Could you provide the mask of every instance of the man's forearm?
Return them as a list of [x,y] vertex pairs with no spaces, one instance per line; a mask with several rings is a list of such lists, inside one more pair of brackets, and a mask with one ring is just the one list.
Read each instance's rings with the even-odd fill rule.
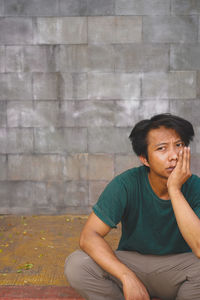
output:
[[83,234],[80,240],[80,245],[81,249],[94,259],[95,262],[103,268],[103,269],[117,278],[121,281],[123,281],[123,276],[126,274],[131,274],[131,276],[136,276],[128,267],[121,262],[119,260],[107,242],[99,234],[94,232],[89,232],[85,237],[84,234]]
[[99,265],[106,271],[111,274],[115,277],[119,279],[122,283],[124,296],[126,300],[139,299],[150,300],[148,293],[145,286],[135,274],[134,272],[133,272],[117,258],[115,254],[111,248],[104,239],[104,238],[95,232],[90,232],[84,237],[83,233],[80,240],[80,246],[86,253],[92,257],[95,262]]
[[169,189],[169,193],[172,204],[176,219],[179,229],[182,234],[183,237],[192,250],[199,259],[200,257],[200,220],[190,206],[180,190],[179,189],[175,189],[171,188],[173,189]]

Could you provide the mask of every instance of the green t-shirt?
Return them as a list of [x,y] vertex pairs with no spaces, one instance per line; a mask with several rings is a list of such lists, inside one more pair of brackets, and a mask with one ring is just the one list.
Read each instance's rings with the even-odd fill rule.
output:
[[[114,178],[107,186],[101,195],[98,201],[93,208],[94,213],[106,224],[113,228],[121,221],[122,227],[122,235],[118,246],[118,250],[136,251],[145,254],[151,254],[160,255],[190,252],[190,248],[183,238],[178,227],[170,200],[163,200],[156,196],[151,187],[148,178],[148,173],[145,167],[141,167],[130,169]],[[182,193],[198,217],[200,217],[200,178],[193,174],[182,187]]]

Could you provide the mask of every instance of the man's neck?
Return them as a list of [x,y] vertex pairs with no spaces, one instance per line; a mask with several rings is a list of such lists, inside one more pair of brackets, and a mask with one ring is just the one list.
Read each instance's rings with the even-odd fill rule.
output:
[[165,178],[161,178],[157,176],[154,175],[156,174],[151,174],[151,171],[148,175],[149,182],[151,186],[151,187],[156,195],[160,198],[164,200],[169,200],[169,197],[167,185],[167,179]]

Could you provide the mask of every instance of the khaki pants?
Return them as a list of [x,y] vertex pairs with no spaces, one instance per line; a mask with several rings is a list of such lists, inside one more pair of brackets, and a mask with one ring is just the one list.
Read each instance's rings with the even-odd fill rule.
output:
[[[147,288],[150,297],[156,297],[165,300],[200,300],[200,260],[192,253],[187,253],[161,256],[153,255],[143,255],[136,252],[122,251],[116,251],[115,253],[121,262],[122,262],[137,275]],[[65,268],[65,274],[71,286],[78,291],[83,298],[90,300],[124,300],[121,282],[117,279],[106,272],[101,268],[85,253],[83,251],[77,250],[66,259]]]

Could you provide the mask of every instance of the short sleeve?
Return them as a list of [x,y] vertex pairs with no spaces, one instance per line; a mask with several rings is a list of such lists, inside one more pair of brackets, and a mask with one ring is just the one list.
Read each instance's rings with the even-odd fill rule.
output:
[[105,223],[112,228],[115,228],[116,226],[121,220],[125,211],[127,203],[127,194],[126,189],[124,185],[117,176],[110,182],[102,193],[97,203],[93,206],[93,210],[96,215]]
[[200,178],[198,176],[194,175],[191,175],[193,176],[189,179],[190,183],[190,186],[188,198],[189,199],[191,200],[189,201],[192,208],[198,217],[200,218]]

